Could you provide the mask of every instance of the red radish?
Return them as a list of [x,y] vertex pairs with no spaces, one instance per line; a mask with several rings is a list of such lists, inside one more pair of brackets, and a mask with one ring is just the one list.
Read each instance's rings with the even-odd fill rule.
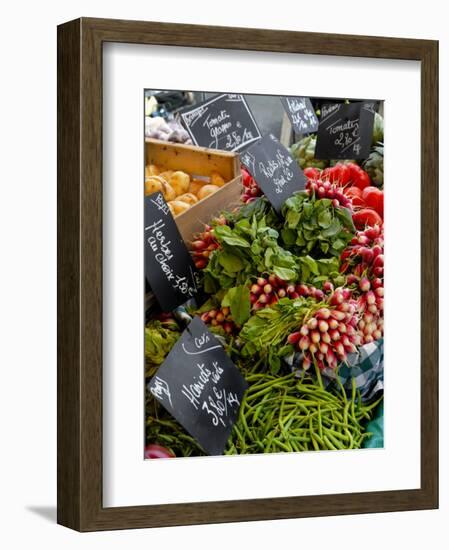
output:
[[251,287],[250,292],[256,295],[257,295],[261,294],[262,290],[262,289],[259,285],[255,284],[254,283]]
[[259,277],[257,280],[257,284],[261,287],[263,287],[266,283],[267,285],[267,280],[265,278]]
[[287,340],[289,344],[295,344],[300,340],[301,336],[301,332],[299,331],[297,332],[292,333],[288,336]]
[[263,288],[264,293],[267,294],[271,294],[271,293],[273,290],[272,286],[269,284],[265,284]]
[[319,348],[321,353],[326,354],[329,348],[328,344],[321,342]]
[[196,240],[191,243],[191,248],[194,250],[201,250],[205,248],[206,248],[207,244],[202,240]]
[[329,331],[330,338],[334,341],[336,341],[340,339],[340,334],[338,330],[333,330]]
[[303,336],[299,341],[299,343],[298,345],[300,350],[304,351],[310,348],[310,341],[308,337],[307,336]]
[[321,308],[316,312],[316,316],[317,318],[326,320],[330,317],[331,313],[331,311],[327,308]]
[[333,284],[331,282],[327,281],[323,283],[323,290],[326,292],[333,292],[334,288]]
[[301,335],[306,336],[309,334],[309,330],[307,326],[305,325],[303,325],[300,330]]
[[305,357],[303,361],[302,366],[304,370],[308,370],[311,366],[312,362],[310,358],[309,357]]
[[312,342],[315,344],[317,344],[320,340],[320,335],[319,331],[313,330],[310,337]]
[[320,332],[327,332],[329,328],[329,326],[327,322],[323,320],[322,320],[318,323],[318,327]]
[[174,458],[175,454],[170,450],[164,447],[157,444],[150,444],[146,446],[144,452],[144,459],[170,458]]
[[338,320],[334,319],[330,319],[329,322],[329,327],[332,329],[337,329],[337,328],[339,324]]
[[313,317],[309,319],[307,323],[307,327],[311,330],[313,330],[317,328],[318,322],[316,318]]
[[321,334],[321,341],[327,344],[331,343],[331,338],[328,332],[325,332]]

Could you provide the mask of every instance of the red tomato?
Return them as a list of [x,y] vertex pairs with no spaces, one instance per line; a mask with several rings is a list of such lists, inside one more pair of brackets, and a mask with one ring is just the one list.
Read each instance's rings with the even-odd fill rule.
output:
[[318,168],[312,167],[306,167],[304,170],[304,175],[309,179],[314,180],[318,179],[320,175],[320,171]]
[[339,186],[344,187],[350,182],[351,178],[351,171],[348,165],[343,163],[339,163],[334,166],[334,180]]
[[371,181],[369,175],[358,165],[352,163],[348,165],[351,174],[351,178],[353,185],[363,190],[366,186],[367,187],[371,185]]
[[367,186],[363,191],[363,198],[365,202],[367,207],[374,209],[383,219],[384,194],[382,190],[372,186]]
[[362,230],[367,226],[373,227],[373,226],[377,225],[381,226],[383,223],[382,219],[376,211],[370,208],[365,208],[353,214],[353,221],[357,229]]

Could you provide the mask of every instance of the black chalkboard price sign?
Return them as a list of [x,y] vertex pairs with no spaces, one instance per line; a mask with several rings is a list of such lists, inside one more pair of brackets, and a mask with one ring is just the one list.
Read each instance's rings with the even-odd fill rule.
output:
[[276,211],[280,212],[284,203],[293,193],[304,189],[306,181],[304,174],[288,151],[272,134],[269,134],[240,154],[241,161],[261,188]]
[[317,136],[315,155],[316,159],[363,159],[369,156],[372,139],[374,116],[374,102],[355,102],[348,104],[331,104],[323,105],[321,109],[321,116]]
[[248,385],[238,369],[231,360],[218,340],[207,328],[199,317],[195,316],[147,386],[149,391],[178,421],[198,442],[208,455],[222,455],[233,425],[237,418],[242,399]]
[[161,307],[166,312],[171,311],[194,296],[197,291],[197,273],[190,255],[184,243],[174,220],[162,194],[159,192],[145,197],[144,218],[145,262],[145,276]]
[[293,97],[290,96],[286,97],[281,97],[281,102],[292,124],[295,133],[300,134],[315,132],[318,129],[319,123],[318,119],[315,113],[310,99],[306,97]]
[[182,112],[181,118],[193,142],[197,145],[215,149],[230,151],[237,151],[260,138],[260,132],[243,94],[220,94]]

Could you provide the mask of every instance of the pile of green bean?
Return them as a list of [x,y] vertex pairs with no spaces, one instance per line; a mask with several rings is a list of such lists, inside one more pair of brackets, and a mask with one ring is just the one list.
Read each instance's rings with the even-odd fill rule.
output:
[[269,375],[265,373],[250,374],[245,377],[250,385],[243,400],[238,420],[234,425],[232,434],[226,450],[226,454],[244,454],[320,450],[356,449],[361,447],[363,440],[372,435],[364,430],[363,422],[370,419],[372,411],[377,405],[378,401],[367,406],[363,404],[353,378],[352,393],[348,397],[338,378],[336,391],[331,393],[324,388],[319,372],[316,378],[305,376],[297,378],[294,373],[282,377]]

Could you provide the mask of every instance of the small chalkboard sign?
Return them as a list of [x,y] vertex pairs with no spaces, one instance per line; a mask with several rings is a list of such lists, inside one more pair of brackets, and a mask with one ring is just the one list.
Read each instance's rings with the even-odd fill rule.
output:
[[318,119],[315,113],[310,99],[306,97],[296,97],[288,96],[280,98],[283,106],[292,124],[295,133],[300,134],[315,132],[318,129],[319,123]]
[[194,317],[147,386],[148,390],[178,421],[198,442],[208,455],[222,455],[233,425],[236,421],[244,393],[248,386],[240,371],[231,360],[218,340],[207,328],[199,317]]
[[363,159],[369,156],[373,130],[375,102],[356,102],[348,104],[328,104],[322,105],[315,152],[315,158],[320,159]]
[[197,293],[197,273],[187,247],[184,243],[167,204],[164,199],[162,193],[158,192],[145,197],[144,221],[145,257],[145,276],[163,311],[171,311],[191,298]]
[[215,149],[230,151],[237,151],[260,138],[260,132],[243,94],[221,94],[181,112],[181,118],[193,142],[197,145]]
[[276,211],[280,212],[284,203],[294,192],[302,190],[305,188],[306,179],[302,171],[287,149],[270,133],[240,155],[241,161],[261,188]]

